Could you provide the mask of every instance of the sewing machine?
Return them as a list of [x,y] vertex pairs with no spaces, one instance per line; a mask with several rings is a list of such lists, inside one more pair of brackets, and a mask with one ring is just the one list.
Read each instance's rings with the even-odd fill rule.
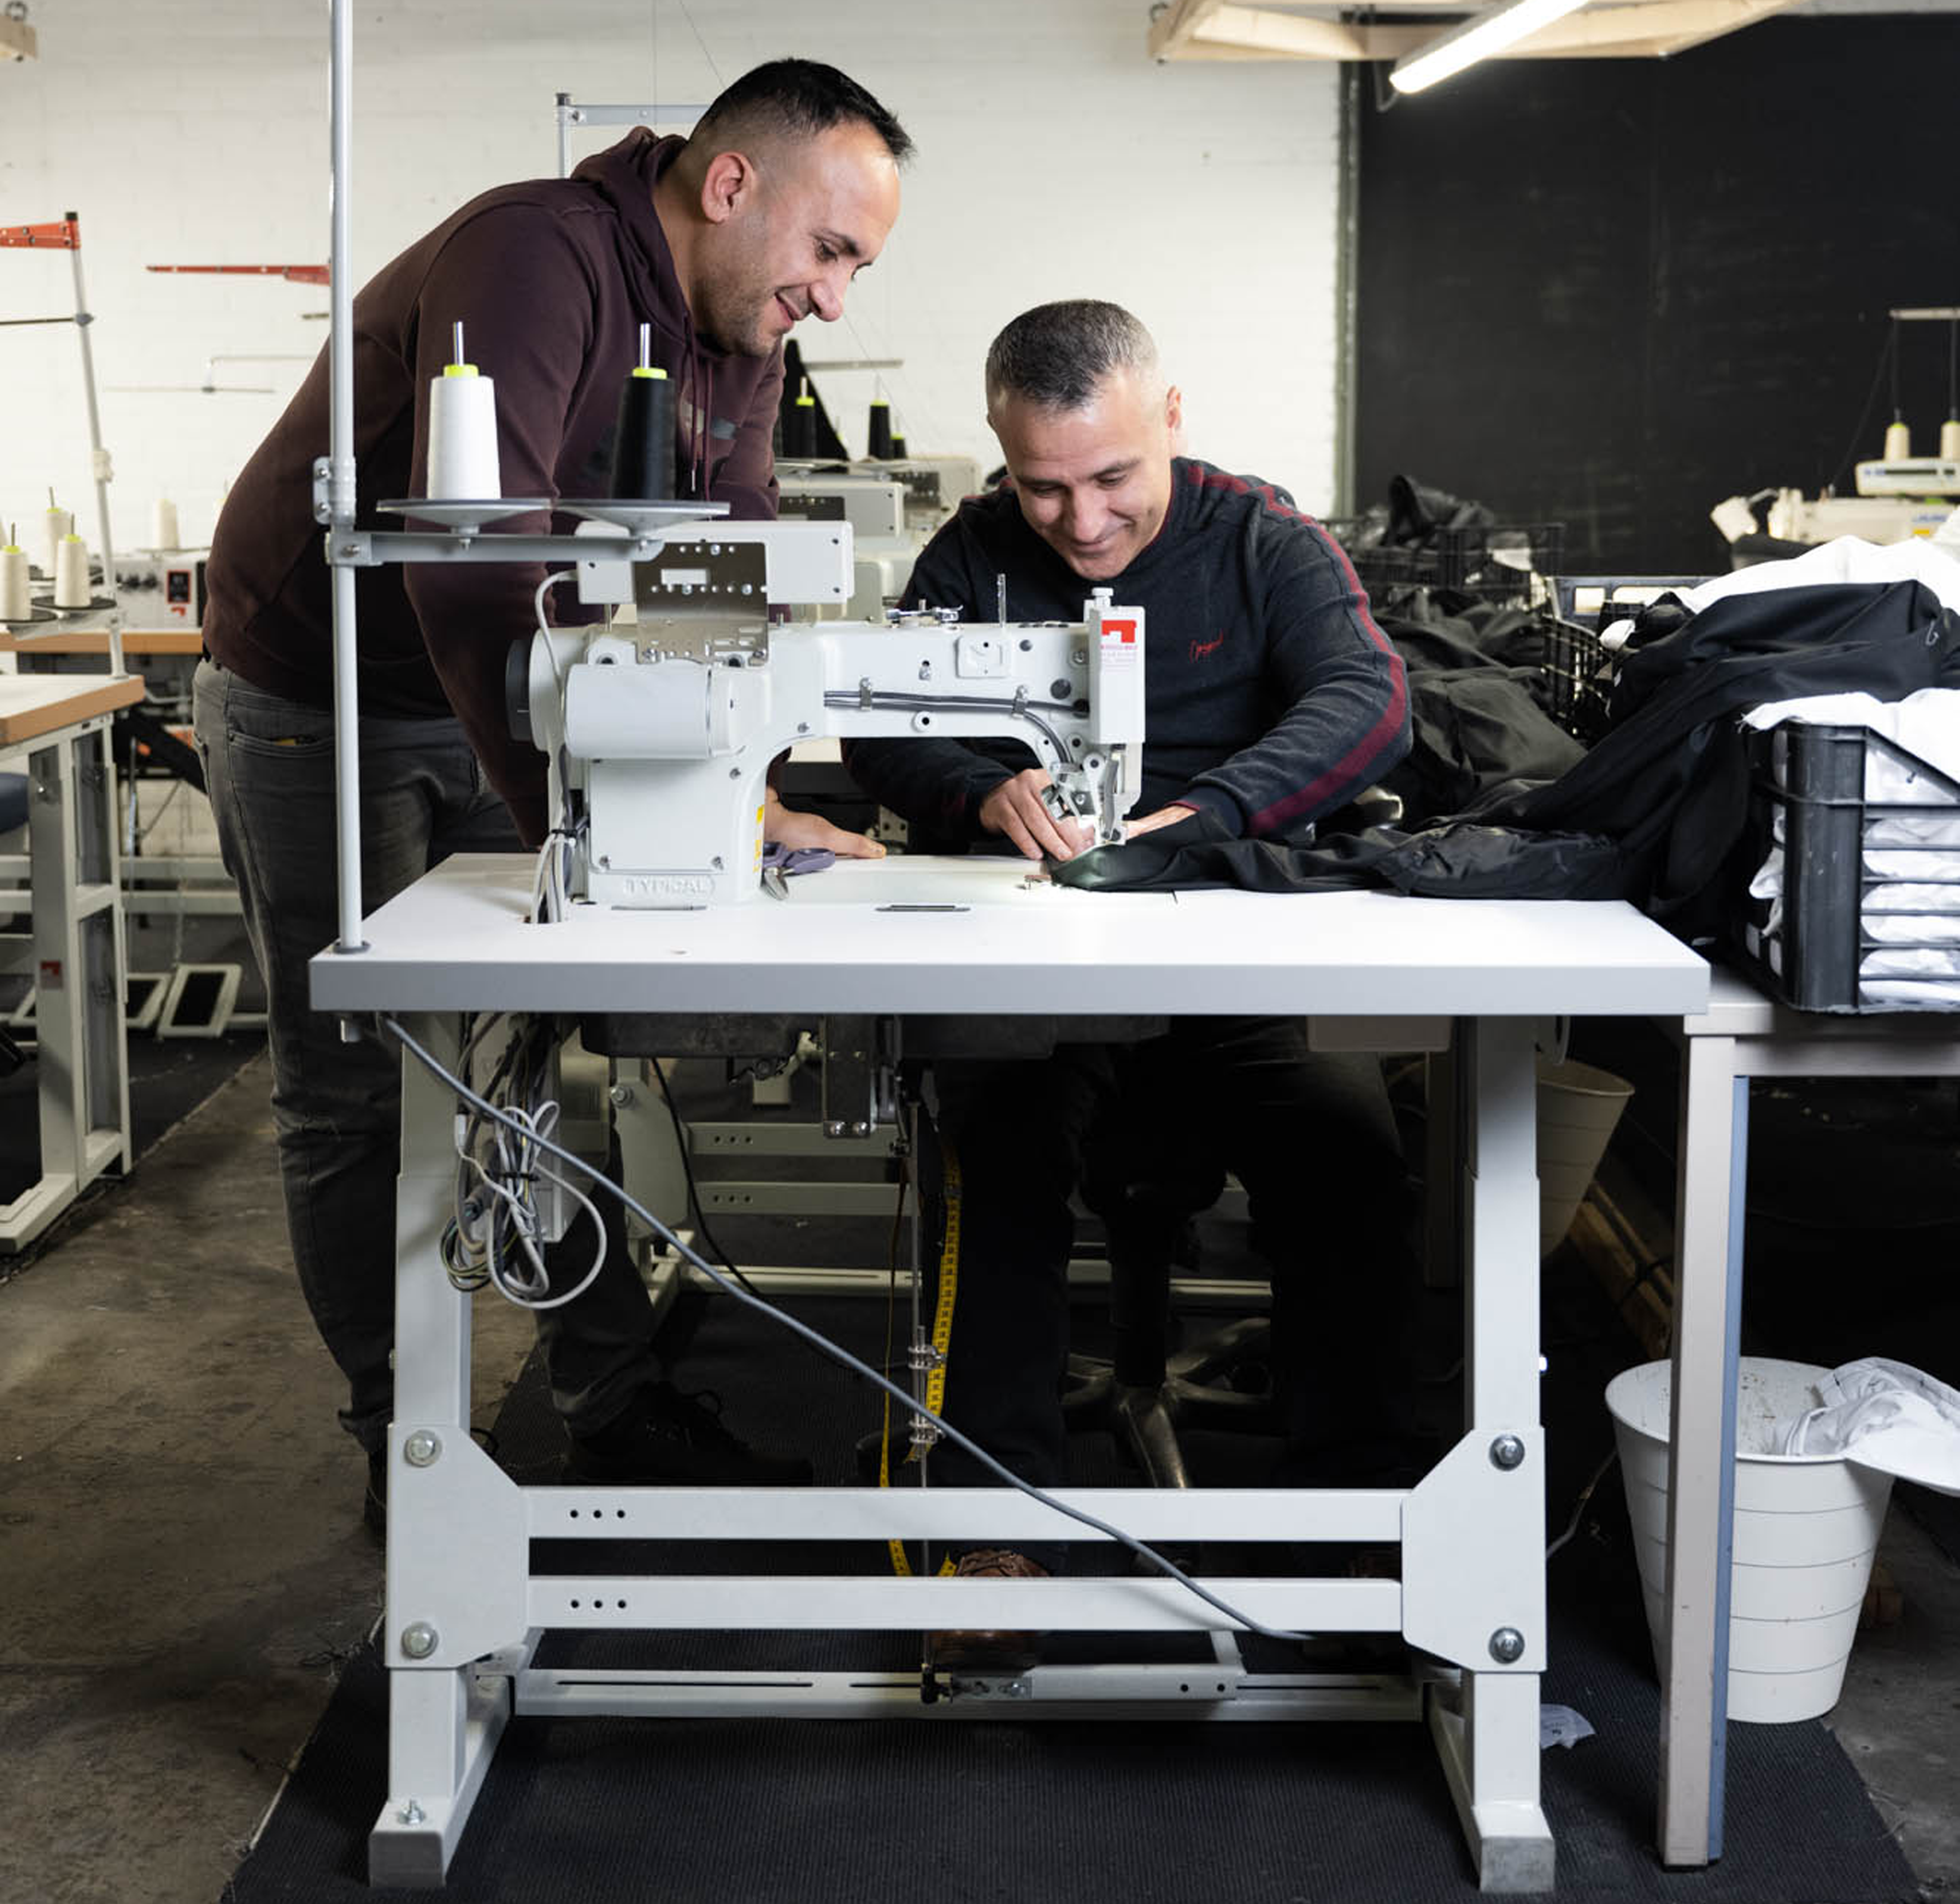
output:
[[902,490],[902,524],[923,540],[955,513],[963,498],[979,494],[984,485],[981,465],[972,457],[909,454],[890,459],[778,459],[776,466],[779,483],[785,497],[796,489],[827,489],[832,479],[895,483]]
[[1780,540],[1815,544],[1850,535],[1883,546],[1935,535],[1955,511],[1952,501],[1935,498],[1930,491],[1910,494],[1865,489],[1861,481],[1860,495],[1808,498],[1795,489],[1779,490],[1767,514],[1768,533]]
[[614,608],[601,625],[539,632],[513,694],[513,721],[550,759],[550,810],[567,857],[565,897],[627,909],[692,907],[749,899],[762,889],[762,827],[769,766],[794,744],[824,737],[1007,736],[1029,745],[1051,775],[1058,812],[1088,823],[1099,840],[1115,840],[1135,798],[1144,719],[1143,616],[1096,590],[1079,623],[960,623],[935,610],[877,622],[772,622],[775,610],[848,599],[854,550],[848,522],[688,524],[672,531],[651,560],[581,563],[581,598]]
[[[854,545],[853,587],[838,619],[876,622],[899,600],[917,559],[941,518],[918,513],[906,474],[893,467],[847,468],[839,464],[779,470],[779,519],[849,523]],[[937,498],[937,480],[929,470],[924,473]]]

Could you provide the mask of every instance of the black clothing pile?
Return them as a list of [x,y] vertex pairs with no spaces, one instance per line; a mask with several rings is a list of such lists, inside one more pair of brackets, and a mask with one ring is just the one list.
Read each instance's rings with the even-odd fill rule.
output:
[[1590,645],[1591,637],[1542,610],[1499,607],[1443,591],[1413,591],[1397,613],[1377,610],[1377,621],[1402,656],[1409,682],[1412,734],[1411,752],[1381,783],[1402,800],[1404,825],[1423,824],[1463,813],[1503,786],[1550,782],[1578,763],[1586,749],[1558,720],[1559,672],[1548,665],[1556,651],[1577,654]]
[[[1495,763],[1456,764],[1449,749],[1469,724],[1452,714],[1431,723],[1430,760],[1408,770],[1444,785],[1456,772],[1484,783],[1456,812],[1407,829],[1382,826],[1305,845],[1229,839],[1202,814],[1118,846],[1100,848],[1055,870],[1058,882],[1098,890],[1236,886],[1266,890],[1322,890],[1363,886],[1440,896],[1629,899],[1691,940],[1714,933],[1745,871],[1731,864],[1744,841],[1748,777],[1742,712],[1765,702],[1853,690],[1893,701],[1930,686],[1960,686],[1960,616],[1918,581],[1774,588],[1724,596],[1696,615],[1666,596],[1640,616],[1612,686],[1607,730],[1595,746],[1548,780]],[[1411,638],[1446,653],[1449,631]]]

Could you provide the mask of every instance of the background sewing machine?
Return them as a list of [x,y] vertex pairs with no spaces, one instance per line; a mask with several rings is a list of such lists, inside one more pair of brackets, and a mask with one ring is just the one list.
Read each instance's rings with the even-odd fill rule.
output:
[[[1711,518],[1737,550],[1738,560],[1772,559],[1786,551],[1754,544],[1764,533],[1774,543],[1814,546],[1849,535],[1879,546],[1939,536],[1960,517],[1960,307],[1893,309],[1879,374],[1890,366],[1893,419],[1885,431],[1882,454],[1855,464],[1855,494],[1838,495],[1833,486],[1813,498],[1796,487],[1773,487],[1726,498],[1711,511]],[[1943,326],[1948,333],[1948,387],[1936,455],[1915,455],[1902,404],[1900,366],[1907,326],[1924,323]]]
[[854,543],[852,591],[844,613],[848,619],[877,620],[882,610],[898,602],[918,554],[965,496],[976,493],[982,486],[978,466],[970,457],[924,457],[848,463],[784,462],[778,463],[780,516],[785,520],[849,521]]
[[[1767,510],[1767,533],[1781,540],[1815,544],[1850,534],[1879,545],[1933,536],[1953,514],[1960,495],[1960,464],[1942,465],[1930,459],[1917,459],[1911,465],[1869,462],[1857,465],[1858,495],[1807,498],[1796,489],[1780,490]],[[1903,487],[1914,470],[1926,476],[1926,486]],[[1948,487],[1936,486],[1943,469]]]
[[747,899],[760,890],[768,770],[793,745],[825,737],[1004,736],[1024,740],[1051,773],[1059,809],[1112,840],[1136,795],[1144,723],[1144,617],[1096,590],[1079,623],[958,623],[930,612],[873,622],[771,621],[781,607],[833,605],[849,597],[854,542],[848,522],[725,524],[675,530],[650,561],[581,563],[581,599],[613,605],[616,613],[596,627],[539,630],[513,690],[513,726],[547,753],[558,861],[549,862],[566,899],[628,908],[689,907]]
[[937,519],[922,519],[912,509],[908,486],[896,473],[879,468],[848,469],[838,466],[799,468],[779,471],[779,516],[784,521],[849,522],[853,539],[852,584],[849,599],[842,609],[840,619],[877,622],[898,601],[918,556],[937,526]]

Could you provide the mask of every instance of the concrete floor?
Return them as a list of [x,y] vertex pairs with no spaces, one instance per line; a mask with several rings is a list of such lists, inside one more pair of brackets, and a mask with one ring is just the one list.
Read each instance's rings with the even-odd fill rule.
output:
[[[335,1422],[339,1379],[314,1335],[286,1256],[263,1058],[256,1059],[145,1157],[128,1183],[71,1213],[58,1245],[0,1288],[0,1781],[9,1797],[0,1840],[0,1898],[55,1904],[215,1904],[329,1697],[339,1662],[371,1630],[381,1605],[381,1552],[360,1523],[365,1462]],[[530,1346],[529,1321],[494,1299],[480,1314],[479,1418],[488,1419]]]
[[[132,1180],[72,1215],[56,1247],[0,1287],[0,1781],[8,1797],[0,1845],[0,1899],[93,1904],[214,1904],[329,1698],[338,1664],[368,1632],[380,1609],[380,1555],[359,1524],[362,1462],[334,1420],[337,1380],[316,1341],[287,1265],[261,1058],[146,1155]],[[1833,1724],[1931,1898],[1960,1890],[1955,1741],[1960,1730],[1960,1570],[1896,1511],[1882,1551],[1905,1600],[1899,1624],[1862,1635]],[[479,1297],[476,1419],[488,1421],[530,1344],[528,1320],[494,1298]]]

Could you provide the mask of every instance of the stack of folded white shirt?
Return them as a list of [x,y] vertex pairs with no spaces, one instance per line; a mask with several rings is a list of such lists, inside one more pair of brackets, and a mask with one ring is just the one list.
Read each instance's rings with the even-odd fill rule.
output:
[[[1923,773],[1882,747],[1866,750],[1864,797],[1868,805],[1861,859],[1860,1005],[1898,1009],[1960,1009],[1960,689],[1927,689],[1895,702],[1881,702],[1865,693],[1815,696],[1761,705],[1744,717],[1750,726],[1765,729],[1787,721],[1863,727],[1885,737],[1933,772]],[[1774,844],[1749,887],[1752,896],[1773,901],[1768,931],[1780,928],[1783,887],[1783,814],[1779,809]],[[1947,807],[1947,812],[1873,812],[1873,807]]]

